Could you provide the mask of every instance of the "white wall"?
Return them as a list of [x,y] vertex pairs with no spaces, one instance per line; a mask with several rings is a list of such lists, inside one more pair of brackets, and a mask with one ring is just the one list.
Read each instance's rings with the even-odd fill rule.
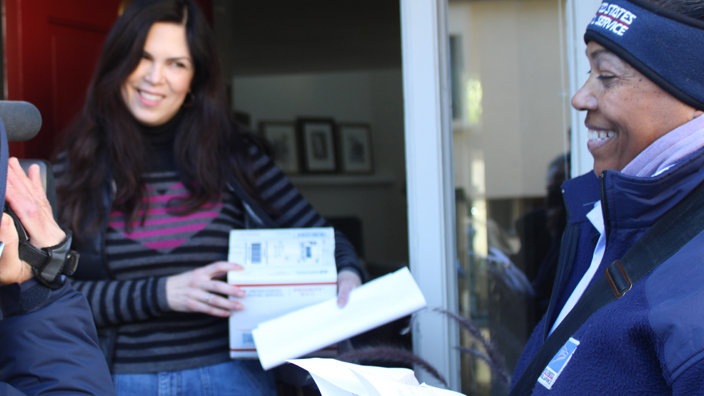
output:
[[253,125],[258,125],[257,121],[278,120],[295,121],[296,117],[307,116],[333,117],[338,121],[371,121],[372,88],[371,80],[372,72],[278,75],[239,77],[233,78],[233,88],[234,104],[237,110],[251,113]]
[[233,102],[236,109],[251,114],[253,127],[258,127],[260,121],[295,121],[297,117],[332,117],[337,122],[360,122],[370,124],[372,133],[372,149],[374,165],[374,174],[367,184],[362,177],[350,184],[339,183],[344,177],[326,176],[327,181],[333,178],[333,186],[315,183],[316,176],[298,176],[293,178],[295,185],[321,214],[331,217],[354,216],[361,218],[364,235],[364,243],[367,261],[408,262],[407,222],[406,214],[402,79],[401,69],[351,72],[233,77]]

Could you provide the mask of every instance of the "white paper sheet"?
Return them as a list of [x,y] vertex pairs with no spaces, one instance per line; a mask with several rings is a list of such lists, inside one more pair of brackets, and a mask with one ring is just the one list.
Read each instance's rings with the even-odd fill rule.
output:
[[313,358],[315,359],[297,359],[288,361],[308,371],[316,382],[322,396],[457,396],[462,394],[456,392],[429,386],[425,384],[419,384],[412,370],[401,368],[386,368],[370,366],[362,366],[331,359]]
[[428,305],[407,267],[358,287],[352,291],[347,305],[342,309],[337,306],[336,299],[331,299],[266,322],[261,323],[252,333],[262,367],[267,370],[281,364],[290,359],[296,358],[346,339],[415,312]]

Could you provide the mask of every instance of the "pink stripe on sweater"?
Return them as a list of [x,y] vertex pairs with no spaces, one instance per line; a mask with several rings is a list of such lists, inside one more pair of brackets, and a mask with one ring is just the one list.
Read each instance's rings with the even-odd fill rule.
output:
[[[216,218],[220,213],[216,211],[209,211],[207,212],[200,212],[192,214],[187,216],[181,217],[171,217],[159,219],[149,220],[145,221],[144,226],[147,227],[157,225],[169,224],[198,219]],[[108,224],[113,228],[118,229],[124,227],[124,221],[112,221]],[[142,227],[141,222],[137,221],[132,223],[132,228]]]
[[152,203],[157,203],[168,202],[173,199],[178,198],[185,198],[189,196],[191,194],[187,193],[182,193],[180,194],[167,194],[151,196],[145,199]]
[[138,231],[130,233],[123,233],[131,239],[135,239],[155,237],[188,232],[195,232],[199,231],[204,228],[207,224],[203,223],[189,225],[178,227],[166,228],[154,230],[146,231]]
[[[150,208],[147,213],[147,216],[160,215],[165,214],[169,214],[180,211],[185,209],[185,207],[178,207],[174,208]],[[207,203],[199,207],[200,209],[221,208],[223,203]],[[110,212],[110,217],[123,217],[124,215],[122,212],[114,210]],[[142,216],[144,212],[141,209],[138,213],[138,216]]]

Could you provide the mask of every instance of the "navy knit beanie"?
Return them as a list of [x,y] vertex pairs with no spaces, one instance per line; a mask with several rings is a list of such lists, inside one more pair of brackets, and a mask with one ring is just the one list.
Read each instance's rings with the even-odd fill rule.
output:
[[614,53],[639,71],[656,84],[681,101],[699,110],[704,110],[704,22],[699,20],[666,10],[640,0],[612,0],[602,3],[601,7],[587,28],[584,38],[585,42],[594,41]]

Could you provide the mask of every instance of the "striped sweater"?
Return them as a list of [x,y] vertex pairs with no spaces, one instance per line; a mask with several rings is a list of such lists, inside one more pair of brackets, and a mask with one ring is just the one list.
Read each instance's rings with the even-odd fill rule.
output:
[[[75,279],[74,287],[85,294],[90,304],[97,327],[118,326],[118,333],[113,365],[113,373],[140,373],[181,370],[216,364],[229,360],[228,320],[201,314],[171,312],[167,304],[165,286],[167,277],[227,258],[229,231],[234,228],[244,228],[244,205],[236,195],[228,191],[190,215],[180,216],[174,214],[173,200],[187,193],[174,170],[161,170],[143,176],[147,187],[145,198],[150,203],[144,223],[135,222],[129,233],[125,230],[123,213],[111,209],[106,232],[107,265],[114,279],[96,281]],[[326,220],[320,216],[300,194],[270,158],[253,146],[251,150],[256,184],[263,200],[277,210],[271,216],[278,226],[284,228],[329,226]],[[347,267],[359,271],[356,255],[350,243],[340,234],[336,232],[336,261],[339,269]],[[58,178],[64,171],[60,163],[54,167]]]

